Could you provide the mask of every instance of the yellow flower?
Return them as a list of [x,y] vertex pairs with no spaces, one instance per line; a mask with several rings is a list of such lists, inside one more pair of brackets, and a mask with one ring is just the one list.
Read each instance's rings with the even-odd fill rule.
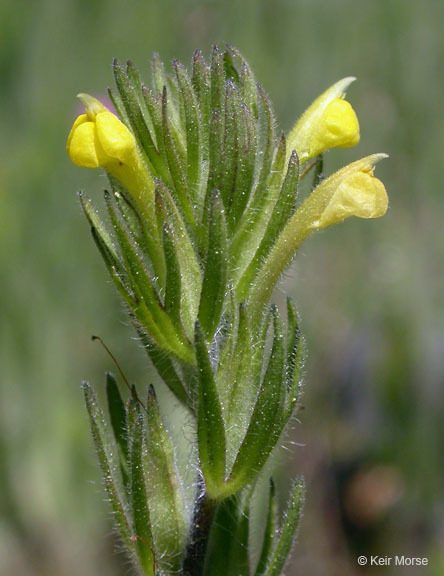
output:
[[301,162],[314,157],[328,149],[338,147],[350,147],[356,145],[359,141],[360,136],[358,119],[350,103],[344,99],[346,89],[356,78],[349,77],[341,80],[332,86],[319,96],[303,114],[289,134],[287,141],[288,156],[295,148]]
[[310,226],[313,229],[321,229],[341,221],[351,216],[363,218],[377,218],[382,216],[386,213],[388,206],[388,197],[383,183],[373,175],[374,165],[387,155],[383,154],[375,154],[346,166],[322,182],[314,191],[311,196],[307,199],[305,209],[310,208],[311,214],[316,215]]
[[388,199],[384,184],[370,173],[360,171],[349,176],[340,184],[316,225],[317,228],[323,228],[341,221],[350,216],[356,216],[362,218],[375,218],[382,217],[386,212],[388,205]]
[[301,244],[311,233],[341,221],[348,217],[353,216],[364,218],[376,218],[384,215],[388,206],[388,197],[383,183],[372,175],[376,163],[388,156],[384,154],[374,154],[346,166],[321,182],[302,204],[287,223],[265,261],[256,279],[249,298],[250,311],[253,317],[261,311],[269,300],[273,288]]
[[153,183],[150,175],[144,164],[135,139],[129,129],[112,113],[96,99],[86,94],[78,94],[79,98],[85,106],[86,113],[79,116],[75,121],[69,134],[67,142],[67,151],[73,163],[79,166],[90,168],[102,167],[128,190],[144,210],[150,211],[153,207]]

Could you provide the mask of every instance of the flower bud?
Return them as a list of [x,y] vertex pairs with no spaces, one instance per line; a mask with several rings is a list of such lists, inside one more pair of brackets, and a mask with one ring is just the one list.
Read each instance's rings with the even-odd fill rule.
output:
[[288,136],[287,147],[289,155],[294,148],[301,162],[314,157],[328,149],[338,147],[344,148],[356,145],[359,141],[360,136],[358,119],[350,103],[344,100],[345,90],[355,79],[351,76],[336,83],[315,100],[298,121]]

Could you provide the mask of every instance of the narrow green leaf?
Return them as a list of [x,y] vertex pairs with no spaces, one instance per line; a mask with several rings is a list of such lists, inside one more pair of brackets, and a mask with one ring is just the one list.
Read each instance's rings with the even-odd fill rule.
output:
[[[205,153],[205,158],[208,162],[208,152],[209,128],[211,114],[210,99],[211,95],[210,86],[210,70],[205,61],[201,52],[197,50],[193,55],[192,70],[192,83],[200,108],[202,123],[202,147]],[[204,180],[201,185],[205,186]]]
[[182,486],[177,472],[172,444],[161,418],[153,386],[148,390],[147,415],[148,437],[146,456],[144,462],[144,470],[148,500],[150,523],[158,565],[166,571],[175,573],[180,571],[181,563],[187,536],[187,529]]
[[194,246],[187,229],[181,214],[177,208],[168,189],[159,181],[156,193],[156,205],[159,217],[170,224],[171,236],[175,249],[180,268],[181,278],[181,318],[188,337],[191,339],[194,331],[194,323],[197,317],[202,283],[202,274]]
[[117,60],[118,59],[114,59],[113,64],[113,70],[117,88],[119,93],[131,128],[139,144],[145,160],[150,171],[156,173],[158,168],[159,156],[139,103],[135,92],[125,72]]
[[249,200],[252,189],[254,179],[257,142],[257,133],[256,122],[250,111],[244,103],[240,101],[237,114],[238,142],[238,157],[235,190],[230,208],[229,217],[229,222],[232,230],[235,230]]
[[131,285],[136,292],[140,304],[133,312],[139,320],[147,323],[146,328],[158,345],[176,355],[181,359],[189,362],[192,357],[192,351],[184,335],[178,331],[163,307],[141,259],[123,226],[118,218],[112,205],[107,197],[107,205],[111,221],[117,236],[128,274],[131,279]]
[[108,88],[108,95],[115,110],[118,116],[126,126],[130,126],[130,121],[124,105],[122,100],[119,94],[115,92],[110,88]]
[[302,386],[301,382],[302,376],[302,370],[305,357],[305,342],[300,330],[296,310],[289,297],[287,299],[287,352],[286,371],[287,391],[285,407],[285,415],[283,420],[287,421],[291,416],[299,401],[302,393]]
[[280,576],[290,553],[294,542],[299,525],[301,519],[305,493],[305,485],[303,480],[299,478],[294,483],[291,489],[286,513],[285,513],[277,543],[267,567],[264,576]]
[[239,91],[233,81],[229,79],[226,83],[225,98],[225,106],[224,128],[223,141],[222,172],[220,183],[220,190],[223,203],[229,214],[235,191],[236,180],[238,169],[239,145],[238,122],[238,118],[240,107]]
[[181,158],[170,128],[167,111],[168,101],[166,87],[162,94],[162,116],[163,122],[164,144],[169,168],[173,185],[175,199],[176,199],[184,217],[189,226],[196,229],[196,220],[191,201],[188,192],[185,171],[185,159]]
[[223,144],[224,124],[223,119],[218,110],[211,110],[209,122],[209,169],[207,191],[207,197],[209,202],[211,192],[215,190],[220,190],[222,186],[223,162]]
[[235,84],[240,84],[240,76],[238,71],[233,60],[232,55],[227,49],[223,53],[223,61],[224,65],[225,75],[227,79],[231,79]]
[[227,333],[219,357],[218,368],[216,376],[216,382],[221,400],[227,430],[230,430],[227,440],[227,470],[230,470],[236,455],[249,423],[252,408],[255,402],[260,382],[264,355],[264,349],[269,323],[264,323],[264,328],[257,336],[251,333],[249,319],[246,313],[245,306],[241,303],[237,308],[231,312],[229,324],[225,329]]
[[119,213],[121,217],[131,234],[136,244],[140,246],[141,250],[147,257],[152,268],[153,275],[156,279],[159,287],[163,288],[165,281],[165,265],[163,252],[157,237],[153,239],[153,235],[149,229],[146,220],[140,213],[137,206],[116,179],[108,175],[112,189],[112,196]]
[[223,309],[224,302],[227,291],[228,258],[227,239],[227,233],[223,207],[220,197],[215,192],[212,199],[211,213],[209,221],[209,243],[207,255],[198,315],[199,321],[207,336],[208,341],[210,342],[217,328]]
[[190,405],[190,400],[184,383],[175,367],[173,359],[169,356],[161,349],[139,328],[138,333],[140,338],[146,351],[159,375],[177,398],[185,405],[189,407]]
[[187,186],[188,192],[192,201],[199,209],[200,214],[203,208],[202,187],[204,163],[203,160],[202,129],[201,120],[199,112],[199,104],[190,79],[184,67],[179,62],[175,61],[174,65],[179,86],[181,99],[184,109],[186,134],[187,164]]
[[129,286],[123,263],[121,261],[115,249],[112,241],[107,231],[93,206],[91,201],[81,193],[79,195],[82,207],[91,226],[91,232],[94,241],[99,251],[119,293],[123,299],[130,308],[137,304],[137,300]]
[[143,235],[144,237],[142,219],[135,204],[118,180],[109,174],[108,177],[111,186],[113,199],[114,199],[119,212],[132,234],[137,240],[139,242],[143,242]]
[[195,346],[197,362],[198,380],[198,405],[197,428],[198,444],[200,465],[205,481],[207,491],[210,498],[223,484],[225,477],[225,433],[221,407],[207,348],[205,336],[198,322],[196,322],[195,335]]
[[210,87],[210,71],[200,50],[196,50],[193,55],[192,68],[192,82],[194,90],[203,110],[209,109],[209,105],[203,105],[209,95]]
[[213,45],[210,75],[211,83],[211,110],[217,110],[222,116],[224,112],[225,90],[225,85],[226,79],[224,67],[223,54],[219,49],[217,45]]
[[[180,147],[180,151],[184,153],[185,147],[184,135],[181,130],[179,113],[175,104],[175,100],[177,100],[177,85],[173,79],[165,73],[164,66],[157,53],[154,53],[152,60],[153,84],[154,89],[161,97],[165,88],[172,94],[173,98],[170,99],[168,112],[171,125],[171,130],[174,136],[176,146]],[[182,159],[184,156],[182,153]]]
[[116,265],[101,238],[96,229],[92,226],[91,231],[94,241],[100,252],[109,273],[120,295],[131,311],[137,304],[137,298],[132,292],[128,285],[126,275],[125,275],[117,271],[120,266],[120,262]]
[[263,575],[273,550],[275,538],[277,530],[278,514],[278,506],[273,479],[270,477],[270,482],[268,504],[267,516],[263,539],[260,557],[255,572],[255,576],[261,576]]
[[274,323],[274,337],[272,351],[265,375],[260,388],[250,423],[234,464],[229,482],[232,486],[232,490],[238,489],[247,483],[252,481],[252,469],[257,475],[267,460],[269,455],[279,439],[280,423],[285,392],[283,374],[284,353],[285,349],[281,322],[277,311],[274,307],[272,310]]
[[128,486],[128,436],[126,410],[114,375],[108,372],[106,375],[106,385],[107,401],[111,424],[116,442],[119,448],[120,464],[124,486]]
[[164,86],[167,84],[166,80],[166,76],[163,62],[162,61],[157,53],[154,53],[151,61],[152,67],[152,75],[153,85],[156,90],[159,94],[162,94]]
[[323,173],[324,163],[323,159],[323,155],[321,153],[321,155],[317,157],[317,161],[314,168],[312,187],[313,189],[317,187],[320,183],[324,177]]
[[145,100],[143,93],[143,88],[144,86],[138,70],[132,61],[128,59],[126,69],[126,74],[128,78],[130,86],[133,88],[136,98],[149,132],[154,144],[156,150],[159,154],[159,149],[157,145],[154,124]]
[[232,46],[228,46],[228,51],[240,61],[240,76],[239,80],[242,92],[242,98],[255,118],[258,119],[258,95],[257,84],[253,72],[246,61],[238,50]]
[[209,140],[209,147],[210,155],[209,160],[210,166],[209,166],[208,193],[211,194],[215,188],[221,190],[221,179],[223,172],[223,151],[224,129],[225,105],[225,76],[223,62],[223,56],[216,45],[212,52],[211,70],[210,75],[211,80],[210,103],[210,114],[209,123],[210,127]]
[[[249,327],[249,323],[243,303],[239,307],[239,317],[237,325],[235,342],[232,352],[217,372],[217,386],[223,401],[225,424],[227,432],[227,470],[231,469],[249,424],[252,410],[257,393],[257,387],[260,380],[260,374],[256,368],[262,364],[262,358],[258,358],[257,351]],[[254,376],[258,377],[257,382],[253,381]]]
[[289,161],[287,173],[280,192],[258,249],[239,282],[238,287],[239,293],[246,295],[265,258],[273,247],[274,243],[288,220],[294,213],[296,202],[297,187],[299,179],[299,163],[297,155],[294,150]]
[[[261,86],[257,84],[259,111],[260,128],[259,135],[259,149],[264,151],[260,167],[260,171],[258,188],[260,191],[268,180],[273,163],[274,158],[279,150],[275,152],[275,142],[276,138],[275,123],[275,116],[271,102]],[[282,146],[282,138],[280,144]]]
[[144,426],[143,417],[140,411],[139,405],[132,400],[129,409],[133,418],[129,436],[131,441],[130,450],[130,476],[131,486],[130,503],[133,517],[134,535],[136,540],[135,545],[141,566],[145,575],[154,576],[155,572],[154,565],[155,561],[152,546],[152,536],[150,528],[150,520],[143,466],[145,446],[144,445]]
[[[233,275],[233,283],[236,285],[256,251],[261,241],[273,207],[278,195],[282,180],[282,172],[285,161],[285,140],[281,139],[273,158],[275,140],[274,123],[274,115],[268,99],[260,89],[261,100],[263,110],[262,115],[261,140],[265,137],[267,142],[259,142],[259,149],[265,148],[259,173],[259,178],[246,208],[237,226],[230,250],[230,257],[237,263]],[[239,300],[245,300],[244,296],[240,296]]]
[[119,260],[117,253],[113,245],[112,240],[91,200],[82,192],[79,192],[79,197],[83,211],[91,227],[95,228],[98,237],[100,238],[101,242],[109,256],[112,262],[118,264]]
[[[239,316],[236,341],[234,349],[231,367],[230,380],[225,383],[229,393],[227,412],[231,415],[239,399],[239,395],[241,395],[245,384],[244,378],[246,374],[247,367],[246,364],[250,365],[252,356],[252,344],[248,318],[244,304],[239,304]],[[242,402],[242,411],[247,407]],[[238,420],[235,416],[234,420]]]
[[240,307],[234,300],[232,291],[230,289],[229,299],[227,303],[227,313],[225,319],[226,323],[221,334],[222,338],[219,342],[220,346],[220,350],[218,354],[218,361],[216,377],[216,382],[224,414],[228,408],[232,379],[231,373],[232,373],[233,362],[241,359],[234,354],[237,337],[237,329],[239,318],[238,312]]
[[163,230],[163,242],[167,272],[165,296],[165,310],[169,316],[177,326],[181,326],[180,308],[181,306],[181,284],[180,267],[173,240],[173,232],[169,226],[165,223]]
[[148,111],[154,131],[153,138],[155,137],[157,149],[159,153],[159,163],[157,167],[159,177],[163,180],[165,184],[169,186],[172,184],[171,177],[169,170],[165,147],[163,128],[162,109],[162,98],[161,94],[155,94],[145,86],[142,86],[142,94],[146,108]]
[[120,496],[114,475],[114,464],[112,460],[113,449],[108,445],[105,420],[99,407],[93,391],[89,384],[85,382],[82,384],[86,405],[90,421],[92,435],[104,481],[106,493],[109,500],[117,527],[124,543],[130,551],[134,551],[134,544],[125,506]]

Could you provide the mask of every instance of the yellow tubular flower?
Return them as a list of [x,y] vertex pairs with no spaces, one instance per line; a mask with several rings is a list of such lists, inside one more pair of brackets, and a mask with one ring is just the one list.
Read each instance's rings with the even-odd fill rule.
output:
[[386,212],[388,205],[388,197],[383,183],[378,179],[368,172],[359,171],[345,178],[338,187],[316,225],[318,229],[326,227],[341,221],[350,216],[356,216],[362,218],[375,218],[382,217]]
[[342,148],[356,145],[359,141],[360,136],[358,119],[350,103],[344,100],[346,88],[356,79],[352,77],[347,77],[334,84],[316,99],[300,118],[288,136],[287,143],[288,157],[295,148],[301,162],[314,157],[328,149],[338,147]]
[[285,226],[274,246],[264,263],[255,281],[249,300],[250,311],[253,317],[260,317],[259,313],[269,300],[272,291],[278,280],[301,244],[311,233],[341,221],[348,217],[353,216],[364,218],[376,218],[384,215],[388,206],[388,197],[383,183],[372,175],[376,163],[388,156],[384,154],[374,154],[346,166],[321,182],[302,204]]
[[122,184],[131,194],[145,213],[153,213],[153,183],[150,175],[143,163],[135,138],[128,128],[112,113],[96,99],[86,94],[78,94],[79,98],[85,106],[86,113],[81,115],[75,120],[67,140],[67,151],[73,163],[79,166],[90,168],[102,167]]
[[311,223],[306,221],[307,228],[316,229],[321,229],[341,221],[351,216],[363,218],[377,218],[384,215],[388,207],[388,197],[383,183],[373,175],[375,164],[388,155],[382,154],[374,154],[346,166],[322,182],[312,193],[301,207],[302,213],[309,217]]

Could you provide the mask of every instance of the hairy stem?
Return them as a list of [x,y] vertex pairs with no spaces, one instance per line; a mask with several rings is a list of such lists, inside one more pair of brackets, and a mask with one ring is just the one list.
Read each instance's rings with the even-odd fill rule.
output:
[[204,567],[204,563],[210,529],[213,520],[215,509],[215,502],[211,500],[205,494],[196,500],[193,516],[192,531],[188,545],[186,549],[184,563],[184,576],[202,576]]

